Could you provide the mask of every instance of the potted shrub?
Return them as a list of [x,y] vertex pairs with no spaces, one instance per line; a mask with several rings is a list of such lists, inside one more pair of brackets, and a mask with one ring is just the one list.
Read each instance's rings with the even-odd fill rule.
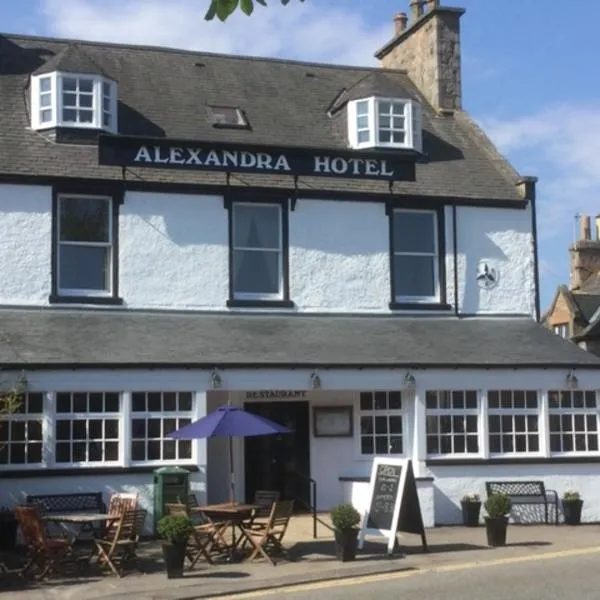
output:
[[511,507],[511,500],[506,494],[500,493],[493,493],[486,500],[484,506],[488,516],[485,517],[485,521],[488,545],[491,546],[504,546],[506,543],[506,536],[508,521],[508,517]]
[[461,501],[463,524],[469,527],[477,527],[479,524],[479,519],[481,504],[480,496],[474,492],[464,495]]
[[13,511],[5,507],[0,507],[0,551],[4,551],[11,552],[15,550],[18,525],[18,522]]
[[580,496],[579,492],[571,490],[564,491],[562,498],[562,505],[565,524],[572,525],[576,525],[580,524],[583,501]]
[[340,504],[332,509],[331,514],[331,519],[334,531],[336,550],[336,557],[342,561],[349,561],[354,560],[356,556],[357,538],[359,530],[358,526],[361,519],[360,513],[350,504]]
[[162,549],[167,574],[167,578],[171,578],[182,577],[188,539],[193,529],[193,525],[190,519],[185,515],[180,514],[178,515],[167,515],[161,518],[157,523],[157,532],[163,538]]

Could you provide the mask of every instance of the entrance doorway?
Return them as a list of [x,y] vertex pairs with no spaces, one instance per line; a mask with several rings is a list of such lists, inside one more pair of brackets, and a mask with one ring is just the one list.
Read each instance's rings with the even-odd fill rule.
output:
[[295,500],[295,511],[309,510],[310,504],[310,486],[307,479],[310,475],[309,403],[305,401],[287,401],[283,402],[250,402],[245,404],[244,410],[264,417],[290,428],[292,433],[285,434],[248,437],[244,439],[245,473],[245,493],[247,502],[253,502],[256,490],[279,491],[281,499]]

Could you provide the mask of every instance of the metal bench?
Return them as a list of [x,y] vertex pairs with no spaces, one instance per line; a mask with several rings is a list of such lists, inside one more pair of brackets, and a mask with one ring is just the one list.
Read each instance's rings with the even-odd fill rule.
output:
[[486,492],[488,496],[495,493],[503,493],[509,497],[513,505],[544,505],[545,513],[545,523],[549,523],[549,505],[554,505],[555,519],[555,524],[558,525],[558,493],[554,490],[546,490],[543,481],[486,481]]
[[52,494],[44,495],[30,495],[26,496],[26,504],[37,504],[44,514],[57,513],[90,512],[97,513],[106,513],[106,506],[103,500],[102,492],[86,492],[84,493]]

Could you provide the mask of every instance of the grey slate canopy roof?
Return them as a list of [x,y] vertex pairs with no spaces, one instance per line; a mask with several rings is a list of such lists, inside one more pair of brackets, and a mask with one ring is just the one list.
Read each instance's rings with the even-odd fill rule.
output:
[[39,75],[49,73],[56,71],[82,74],[97,75],[106,75],[99,65],[94,62],[78,45],[73,43],[68,45],[62,50],[47,61],[34,71],[33,75]]
[[[221,55],[165,49],[5,35],[0,37],[0,175],[38,175],[86,178],[122,179],[122,169],[97,165],[97,147],[53,143],[29,128],[29,118],[23,99],[28,97],[30,74],[54,68],[79,68],[84,59],[118,82],[119,134],[192,140],[243,142],[270,145],[293,145],[316,148],[347,148],[344,120],[333,118],[327,112],[346,90],[353,90],[363,82],[368,92],[416,99],[423,104],[423,147],[428,162],[417,164],[416,182],[399,182],[394,185],[394,194],[515,202],[523,202],[516,185],[519,176],[466,114],[438,115],[426,102],[407,75],[403,71],[327,65],[280,60]],[[226,185],[225,173],[150,169],[128,169],[126,178],[137,181]],[[298,189],[389,194],[388,182],[330,178],[300,177]],[[205,109],[210,104],[236,106],[244,110],[251,125],[251,130],[216,129],[212,125]],[[294,189],[292,176],[232,175],[231,185]]]
[[0,309],[0,364],[5,368],[42,368],[163,367],[194,366],[207,368],[245,366],[283,368],[295,366],[334,367],[480,367],[491,368],[514,367],[561,367],[600,368],[600,359],[555,335],[529,318],[481,318],[303,315],[160,313],[123,310]]

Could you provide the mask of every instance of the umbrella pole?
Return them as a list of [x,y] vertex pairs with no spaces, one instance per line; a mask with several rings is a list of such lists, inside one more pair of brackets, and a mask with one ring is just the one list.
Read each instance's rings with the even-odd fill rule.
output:
[[235,490],[234,477],[233,454],[233,447],[232,438],[233,437],[229,436],[229,461],[230,483],[230,503],[234,503],[235,499]]

